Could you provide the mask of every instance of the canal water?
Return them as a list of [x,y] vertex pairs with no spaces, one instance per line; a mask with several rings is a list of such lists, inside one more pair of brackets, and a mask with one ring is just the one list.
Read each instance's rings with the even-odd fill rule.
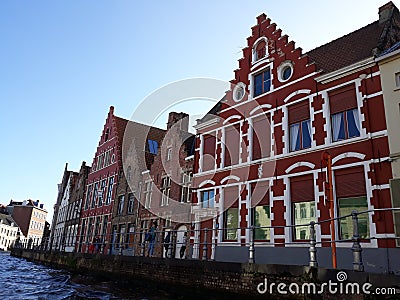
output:
[[185,289],[175,288],[159,285],[155,286],[154,283],[138,282],[134,284],[130,283],[107,281],[100,280],[94,277],[73,274],[63,270],[56,269],[11,256],[6,252],[0,252],[0,300],[9,300],[19,299],[27,300],[34,299],[146,299],[153,300],[176,299],[234,299],[233,295],[228,295],[209,293],[196,289]]

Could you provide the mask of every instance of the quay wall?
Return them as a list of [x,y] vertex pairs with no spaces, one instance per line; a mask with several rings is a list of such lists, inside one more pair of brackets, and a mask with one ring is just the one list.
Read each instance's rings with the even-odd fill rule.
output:
[[[11,255],[55,267],[66,269],[70,271],[126,282],[141,280],[172,286],[182,286],[192,289],[201,289],[206,291],[225,292],[239,295],[266,297],[268,293],[261,295],[257,292],[257,286],[267,280],[268,284],[275,283],[298,284],[314,282],[320,284],[329,280],[336,281],[338,270],[319,268],[312,268],[305,266],[277,265],[251,264],[197,260],[189,260],[154,258],[135,256],[105,255],[82,253],[53,253],[22,249],[13,249]],[[400,288],[400,276],[392,275],[386,275],[351,271],[345,270],[348,282],[357,282],[361,284],[368,282],[374,287],[393,287]],[[275,287],[274,294],[277,292]]]

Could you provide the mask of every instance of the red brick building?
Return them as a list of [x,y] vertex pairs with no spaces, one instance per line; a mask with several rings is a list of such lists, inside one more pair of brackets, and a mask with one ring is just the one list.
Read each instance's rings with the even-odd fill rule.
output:
[[100,238],[103,252],[107,253],[110,247],[111,227],[111,216],[115,198],[115,192],[118,181],[118,176],[122,169],[122,142],[125,128],[129,120],[118,117],[114,115],[114,107],[111,106],[102,132],[100,138],[98,146],[93,159],[92,167],[88,175],[86,191],[81,209],[79,231],[80,240],[77,248],[82,252],[89,252],[89,246],[95,237]]
[[[389,149],[380,72],[374,57],[400,40],[400,19],[398,9],[390,2],[379,9],[379,20],[329,43],[305,53],[264,14],[257,17],[257,24],[253,27],[232,82],[232,88],[221,102],[219,109],[196,126],[198,135],[195,152],[194,199],[198,205],[194,209],[197,229],[215,229],[208,233],[208,258],[246,261],[250,234],[246,227],[261,226],[255,231],[256,247],[256,261],[262,263],[308,264],[308,227],[290,227],[329,219],[330,215],[325,186],[326,170],[320,159],[325,151],[332,156],[333,172],[334,210],[335,217],[347,215],[353,210],[361,211],[392,207],[389,185],[392,174],[389,158]],[[398,265],[395,253],[383,249],[396,247],[392,212],[373,212],[359,216],[364,259],[371,268],[387,268],[385,260],[394,259],[391,263]],[[330,247],[331,234],[329,222],[316,226],[316,239],[324,245],[318,251],[320,266],[331,267]],[[338,267],[351,267],[351,241],[338,243]],[[351,217],[335,223],[336,238],[343,240],[352,239]],[[199,244],[204,242],[204,234],[197,232],[193,239],[194,244],[193,257],[202,257],[203,251]]]
[[142,174],[150,169],[156,158],[163,139],[165,135],[165,130],[131,121],[127,125],[124,136],[123,151],[124,158],[123,167],[119,170],[115,202],[112,213],[112,249],[111,253],[115,254],[130,255],[137,255],[138,251],[135,246],[139,239],[138,229],[139,225],[140,203],[140,198],[142,190]]
[[[152,222],[157,222],[157,231],[154,256],[165,257],[166,253],[163,249],[163,240],[170,231],[171,250],[169,255],[176,258],[180,257],[179,253],[182,246],[183,237],[184,233],[188,231],[192,222],[191,203],[191,185],[193,173],[194,157],[194,135],[188,132],[188,126],[189,116],[184,113],[171,112],[168,119],[167,130],[164,138],[156,156],[149,170],[142,173],[142,188],[141,199],[139,208],[138,237],[143,246],[145,234]],[[146,248],[142,247],[136,251],[142,254],[146,254]]]

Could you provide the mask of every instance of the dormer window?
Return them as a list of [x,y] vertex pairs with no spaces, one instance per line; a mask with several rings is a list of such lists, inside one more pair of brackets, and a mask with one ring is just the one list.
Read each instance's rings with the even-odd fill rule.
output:
[[263,37],[256,41],[256,42],[253,47],[253,62],[256,62],[266,57],[267,55],[267,41],[265,37]]

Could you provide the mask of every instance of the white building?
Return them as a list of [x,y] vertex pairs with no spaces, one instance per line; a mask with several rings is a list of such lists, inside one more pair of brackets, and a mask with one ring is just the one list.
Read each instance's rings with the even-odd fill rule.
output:
[[58,213],[56,218],[56,222],[54,230],[52,249],[62,250],[68,252],[73,252],[74,247],[67,243],[67,237],[68,233],[73,234],[68,231],[72,229],[66,227],[66,221],[70,218],[68,208],[69,210],[69,200],[71,196],[73,187],[74,179],[75,174],[71,171],[69,176],[68,181],[63,192],[60,204],[58,208]]
[[19,227],[18,226],[12,218],[11,216],[6,214],[0,213],[0,250],[6,251],[10,250],[8,249],[13,246],[17,237],[19,231]]

